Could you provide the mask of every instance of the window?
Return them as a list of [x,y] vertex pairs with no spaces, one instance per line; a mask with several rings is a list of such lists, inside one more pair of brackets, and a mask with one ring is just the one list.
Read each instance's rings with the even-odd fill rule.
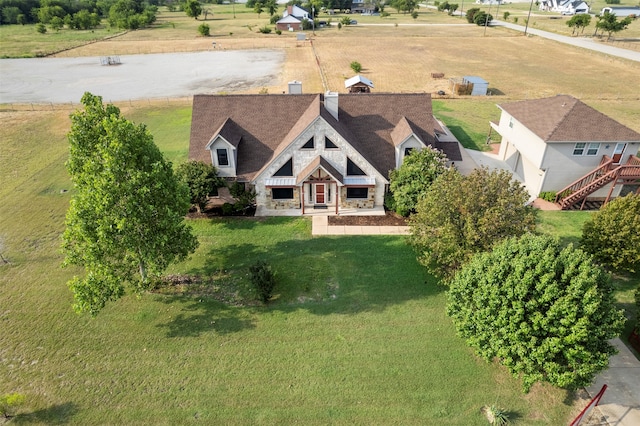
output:
[[580,156],[584,154],[586,143],[576,143],[573,151],[573,155],[576,156]]
[[337,147],[329,138],[325,137],[325,149],[338,149],[338,145]]
[[599,143],[589,143],[589,145],[586,154],[588,156],[593,156],[597,155],[600,145]]
[[293,199],[293,188],[272,188],[272,199],[275,200],[288,200]]
[[347,187],[347,198],[350,199],[367,199],[368,197],[368,188],[366,187]]
[[405,148],[404,152],[404,156],[407,156],[415,149],[410,147],[409,148]]
[[359,167],[348,158],[347,159],[347,175],[354,176],[361,176],[366,175]]
[[216,150],[218,161],[218,166],[229,166],[229,162],[227,150],[225,149],[218,149]]
[[509,121],[509,127],[512,128],[514,127],[514,121],[512,117],[511,117]]
[[272,176],[279,176],[283,177],[285,176],[290,177],[288,176],[293,176],[293,172],[292,159],[290,159]]
[[307,141],[302,147],[302,149],[313,149],[314,147],[314,139],[313,137]]

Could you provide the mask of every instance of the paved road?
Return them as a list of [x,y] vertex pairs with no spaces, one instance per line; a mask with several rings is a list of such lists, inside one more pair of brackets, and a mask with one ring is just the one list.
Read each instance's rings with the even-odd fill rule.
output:
[[[629,50],[607,45],[592,38],[580,37],[570,37],[536,29],[529,27],[526,33],[553,40],[563,43],[583,48],[634,61],[640,62],[640,52]],[[502,21],[494,20],[491,26],[500,26],[514,30],[524,32],[526,27]]]

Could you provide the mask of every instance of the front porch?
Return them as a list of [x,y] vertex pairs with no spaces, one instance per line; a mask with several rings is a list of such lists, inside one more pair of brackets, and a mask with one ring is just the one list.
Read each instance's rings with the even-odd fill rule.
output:
[[[382,216],[386,214],[383,206],[377,206],[369,209],[347,208],[338,207],[338,215],[350,216]],[[302,209],[269,209],[264,206],[257,206],[255,216],[302,216]],[[336,215],[334,207],[317,209],[310,206],[305,206],[304,216],[329,216]]]

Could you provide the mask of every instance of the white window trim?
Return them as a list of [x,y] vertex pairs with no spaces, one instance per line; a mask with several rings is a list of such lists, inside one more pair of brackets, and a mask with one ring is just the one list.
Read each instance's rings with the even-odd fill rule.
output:
[[[229,150],[226,148],[215,148],[216,167],[221,168],[228,168],[232,167],[231,165],[231,161],[229,153]],[[220,160],[219,151],[223,151],[223,149],[226,154],[227,159],[227,163],[226,165],[222,165],[220,164]]]

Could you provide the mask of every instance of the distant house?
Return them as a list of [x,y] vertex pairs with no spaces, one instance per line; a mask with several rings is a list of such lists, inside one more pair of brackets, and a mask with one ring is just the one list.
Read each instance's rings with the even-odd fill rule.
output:
[[542,0],[539,5],[539,10],[558,12],[565,15],[571,15],[585,13],[589,13],[590,9],[589,4],[582,0]]
[[568,95],[559,95],[551,98],[513,102],[498,106],[502,111],[499,123],[491,123],[491,127],[502,136],[499,156],[523,182],[533,197],[542,192],[551,191],[559,193],[557,201],[564,209],[589,199],[607,200],[620,194],[626,184],[627,190],[640,191],[640,159],[637,155],[640,144],[640,134]]
[[350,10],[351,13],[356,14],[371,14],[375,12],[376,8],[374,2],[370,1],[360,0],[352,0]]
[[437,135],[444,134],[432,114],[430,94],[327,94],[237,95],[194,95],[189,158],[213,164],[223,178],[241,183],[256,190],[257,215],[287,214],[298,215],[310,213],[319,209],[336,214],[347,211],[382,212],[385,194],[389,184],[389,171],[399,167],[409,152],[431,146],[444,152],[450,161],[462,161],[458,141],[439,140]]
[[606,12],[613,14],[618,17],[622,18],[630,16],[640,17],[640,6],[610,6],[602,9],[601,13],[602,15]]
[[369,93],[374,86],[372,81],[360,75],[355,76],[345,80],[345,88],[349,89],[349,93]]
[[306,10],[294,5],[287,7],[283,13],[283,17],[276,22],[276,29],[283,31],[299,31],[303,30],[303,21],[310,19],[309,13]]

